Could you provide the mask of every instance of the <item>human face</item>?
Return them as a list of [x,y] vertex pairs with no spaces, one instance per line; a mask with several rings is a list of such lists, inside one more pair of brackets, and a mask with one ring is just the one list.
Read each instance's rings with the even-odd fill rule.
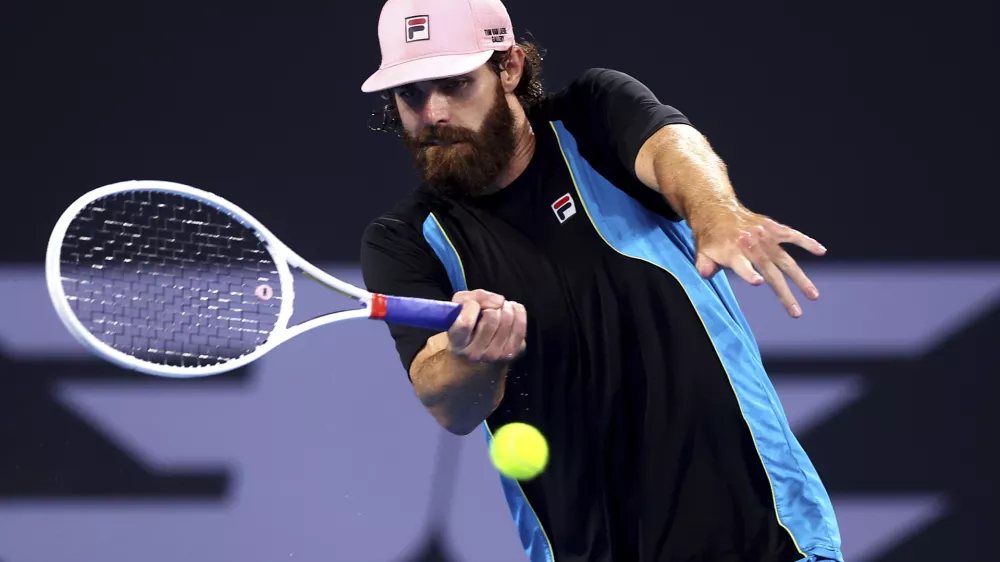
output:
[[416,83],[397,88],[393,91],[403,126],[403,141],[426,185],[441,194],[475,196],[491,190],[493,182],[509,163],[515,149],[514,118],[500,80],[492,70],[485,65],[471,73],[457,77]]

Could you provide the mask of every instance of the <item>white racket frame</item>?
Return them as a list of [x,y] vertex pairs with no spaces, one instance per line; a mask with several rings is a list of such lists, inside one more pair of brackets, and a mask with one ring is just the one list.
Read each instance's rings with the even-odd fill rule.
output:
[[[370,318],[371,293],[335,277],[313,265],[292,251],[262,224],[246,211],[225,199],[209,192],[178,183],[154,180],[130,180],[107,185],[93,190],[80,197],[64,211],[52,231],[47,248],[45,268],[47,288],[59,318],[74,337],[88,349],[110,362],[125,368],[152,375],[175,378],[191,378],[215,375],[234,370],[255,361],[279,345],[298,335],[315,328],[344,320]],[[86,206],[96,200],[115,194],[136,191],[178,194],[206,203],[255,231],[270,254],[278,273],[282,300],[274,329],[264,343],[251,352],[238,358],[212,365],[200,366],[160,365],[138,359],[105,343],[87,329],[74,313],[67,299],[62,282],[61,261],[62,242],[72,221]],[[290,267],[298,268],[312,278],[344,295],[360,302],[362,308],[331,313],[288,327],[294,308],[294,279]]]

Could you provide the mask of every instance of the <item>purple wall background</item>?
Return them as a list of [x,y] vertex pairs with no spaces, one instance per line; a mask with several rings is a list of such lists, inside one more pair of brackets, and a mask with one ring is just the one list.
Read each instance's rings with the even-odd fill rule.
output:
[[[261,360],[246,380],[209,379],[177,381],[137,376],[124,380],[58,381],[49,387],[58,403],[153,474],[166,475],[203,470],[228,472],[232,479],[224,499],[29,499],[0,501],[0,560],[7,562],[114,562],[326,560],[363,562],[397,560],[422,541],[439,430],[414,397],[383,325],[359,320],[316,330],[285,344]],[[789,320],[768,290],[733,284],[764,353],[799,357],[841,355],[912,357],[925,353],[1000,303],[1000,266],[903,266],[878,268],[841,265],[808,269],[824,293],[821,302],[808,305],[803,320]],[[449,543],[462,560],[507,561],[524,559],[479,431],[463,439],[460,470],[448,530]],[[843,529],[845,554],[851,562],[873,561],[947,514],[951,500],[944,490],[832,491]],[[0,289],[14,306],[0,319],[0,348],[9,360],[89,357],[67,333],[51,309],[40,268],[0,268]],[[871,381],[851,371],[813,376],[771,370],[792,426],[818,460],[824,453],[808,446],[810,433],[826,424],[836,433],[838,415],[866,398]],[[296,319],[324,312],[344,303],[309,281],[299,281]],[[354,267],[328,267],[331,272],[351,282],[361,283]],[[838,462],[865,465],[867,457],[860,453]]]

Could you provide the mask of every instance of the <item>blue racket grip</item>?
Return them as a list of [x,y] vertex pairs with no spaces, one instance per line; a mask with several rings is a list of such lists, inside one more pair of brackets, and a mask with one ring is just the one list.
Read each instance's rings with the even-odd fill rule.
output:
[[442,331],[447,331],[459,316],[462,306],[461,304],[437,300],[406,297],[389,296],[378,294],[372,294],[370,318],[380,319],[386,322]]

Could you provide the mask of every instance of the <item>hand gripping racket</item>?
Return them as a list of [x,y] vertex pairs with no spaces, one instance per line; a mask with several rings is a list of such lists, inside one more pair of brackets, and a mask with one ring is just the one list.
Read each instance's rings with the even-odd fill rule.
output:
[[[446,332],[458,316],[461,306],[450,302],[374,294],[333,277],[298,256],[244,210],[218,196],[188,186],[162,181],[127,181],[98,188],[82,196],[63,213],[51,234],[46,257],[47,287],[60,320],[79,341],[101,357],[120,366],[153,375],[184,378],[221,374],[252,362],[289,339],[317,327],[344,320],[367,318]],[[358,302],[361,308],[334,312],[289,327],[294,299],[292,268]]]

